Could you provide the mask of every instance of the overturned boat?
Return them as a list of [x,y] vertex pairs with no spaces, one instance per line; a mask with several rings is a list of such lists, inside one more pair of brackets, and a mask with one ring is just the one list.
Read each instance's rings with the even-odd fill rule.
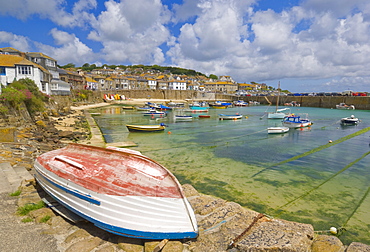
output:
[[158,163],[136,151],[122,148],[116,148],[110,149],[78,144],[70,144],[66,147],[39,155],[35,162],[36,180],[47,193],[64,206],[100,228],[112,233],[128,237],[144,239],[174,239],[195,238],[198,234],[198,229],[193,209],[184,195],[181,185],[171,172]]

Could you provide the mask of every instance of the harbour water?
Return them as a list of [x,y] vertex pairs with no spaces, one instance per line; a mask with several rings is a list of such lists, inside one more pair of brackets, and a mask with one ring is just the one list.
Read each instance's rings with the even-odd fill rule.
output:
[[[356,240],[370,245],[370,220],[368,216],[370,208],[370,174],[369,170],[370,150],[370,111],[329,109],[302,107],[292,107],[291,112],[298,114],[307,114],[314,124],[310,128],[292,129],[286,134],[267,134],[267,126],[281,126],[281,119],[268,119],[264,114],[266,110],[273,111],[274,107],[260,106],[238,107],[223,109],[209,109],[210,118],[198,118],[199,113],[192,114],[195,118],[190,122],[176,122],[173,115],[181,113],[177,110],[169,111],[167,117],[157,119],[142,115],[141,111],[122,109],[121,105],[90,110],[108,142],[134,141],[139,146],[134,148],[163,165],[176,175],[181,184],[189,183],[202,193],[219,197],[223,199],[236,202],[244,206],[272,217],[312,224],[316,231],[327,232],[331,226],[347,230],[339,237],[345,245]],[[125,124],[158,124],[164,122],[168,126],[164,132],[156,133],[129,133]],[[353,114],[362,121],[356,126],[341,126],[339,120]],[[243,114],[242,120],[218,120],[219,113],[228,114]]]

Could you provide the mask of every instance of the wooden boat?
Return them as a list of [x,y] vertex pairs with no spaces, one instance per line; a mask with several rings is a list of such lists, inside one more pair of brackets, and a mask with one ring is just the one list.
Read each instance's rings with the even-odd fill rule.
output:
[[349,116],[351,117],[342,118],[341,120],[341,124],[344,125],[357,125],[359,121],[360,120],[353,115]]
[[161,123],[157,125],[126,125],[127,129],[131,132],[139,132],[137,131],[144,132],[153,132],[164,131],[164,130],[166,126],[164,123]]
[[283,125],[288,127],[291,128],[298,128],[307,127],[312,125],[312,122],[308,119],[306,114],[306,118],[302,119],[300,115],[296,115],[292,114],[284,118],[282,122]]
[[210,103],[210,105],[209,103],[210,107],[218,109],[225,109],[233,104],[229,102],[223,102],[217,101],[214,103]]
[[336,105],[336,109],[350,109],[355,110],[355,106],[353,105],[346,105],[345,103],[341,103]]
[[194,213],[178,181],[171,172],[155,161],[134,151],[129,151],[124,148],[109,149],[78,144],[69,144],[68,146],[42,154],[35,161],[36,180],[45,191],[61,204],[76,214],[91,222],[96,226],[107,231],[118,235],[142,239],[174,239],[195,238],[199,234]]
[[234,120],[241,119],[242,117],[242,115],[238,114],[229,115],[223,114],[219,114],[219,120]]
[[280,134],[285,133],[289,131],[289,127],[275,126],[277,127],[268,127],[268,134]]

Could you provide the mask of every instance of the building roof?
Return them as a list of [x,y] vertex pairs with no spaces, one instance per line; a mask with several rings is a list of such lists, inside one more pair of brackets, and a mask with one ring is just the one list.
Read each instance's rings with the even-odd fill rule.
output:
[[20,56],[16,55],[6,55],[0,54],[0,66],[10,67],[14,67],[17,65],[31,65],[40,69],[45,72],[49,73],[49,71],[39,65]]
[[2,52],[15,53],[21,54],[21,51],[18,50],[11,47],[3,47],[5,48],[0,48],[1,53]]
[[56,60],[42,53],[38,52],[27,52],[26,55],[34,58],[46,58],[52,60],[56,62]]

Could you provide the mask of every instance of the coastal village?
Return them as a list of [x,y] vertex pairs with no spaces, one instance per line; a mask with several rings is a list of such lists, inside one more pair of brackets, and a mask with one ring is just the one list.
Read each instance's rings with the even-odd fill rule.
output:
[[[143,240],[114,235],[98,228],[90,223],[74,219],[68,219],[62,214],[45,207],[33,210],[23,215],[19,215],[19,208],[36,205],[47,196],[33,178],[34,170],[33,165],[36,157],[46,152],[63,147],[69,143],[75,142],[95,146],[105,146],[102,135],[92,117],[87,110],[95,106],[105,106],[113,104],[101,101],[91,104],[54,103],[49,105],[46,112],[37,114],[34,119],[25,113],[14,114],[10,113],[0,120],[1,137],[0,146],[1,184],[1,206],[3,213],[0,219],[2,226],[0,247],[7,251],[50,251],[137,252],[161,252],[185,252],[226,251],[234,252],[249,251],[344,251],[349,252],[370,251],[370,246],[355,241],[345,246],[336,235],[339,230],[315,231],[312,225],[277,219],[245,208],[236,203],[199,193],[189,183],[181,186],[195,213],[200,235],[194,239],[172,240]],[[161,73],[134,73],[128,70],[110,69],[95,69],[90,73],[69,71],[57,68],[57,61],[41,53],[24,53],[11,48],[2,48],[0,56],[0,79],[3,87],[17,79],[29,78],[33,80],[42,92],[49,95],[68,96],[73,89],[96,90],[111,93],[116,90],[145,89],[198,90],[231,93],[241,88],[261,89],[266,88],[258,84],[239,84],[233,81],[231,77],[223,76],[213,81],[203,76],[195,78]],[[128,100],[127,104],[136,105],[135,100]]]
[[178,75],[170,73],[169,71],[161,72],[159,70],[151,69],[145,71],[141,68],[128,67],[124,69],[117,67],[114,70],[107,67],[96,68],[89,71],[84,71],[80,68],[72,69],[67,69],[59,68],[57,60],[39,52],[22,52],[8,46],[7,48],[0,48],[0,83],[5,86],[15,80],[23,78],[28,78],[34,81],[41,91],[48,95],[69,95],[72,90],[84,90],[103,91],[109,93],[115,92],[121,90],[188,90],[208,92],[216,92],[228,94],[233,94],[237,90],[259,90],[267,88],[266,84],[250,83],[238,83],[230,76],[222,76],[214,78],[207,77],[199,73],[191,76],[181,74]]

